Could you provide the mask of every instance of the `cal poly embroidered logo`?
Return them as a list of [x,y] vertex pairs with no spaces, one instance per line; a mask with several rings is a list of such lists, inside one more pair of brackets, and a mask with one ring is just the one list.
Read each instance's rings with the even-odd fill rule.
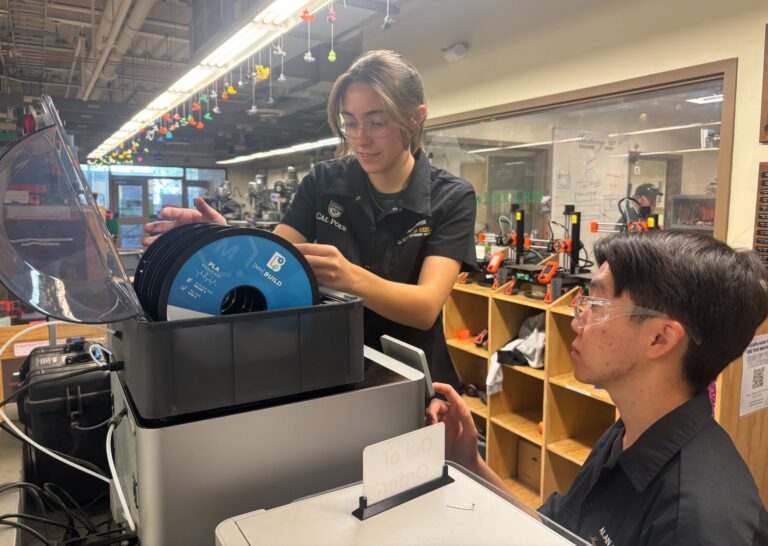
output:
[[328,211],[329,215],[333,218],[338,218],[342,215],[344,210],[341,204],[331,200],[328,207]]

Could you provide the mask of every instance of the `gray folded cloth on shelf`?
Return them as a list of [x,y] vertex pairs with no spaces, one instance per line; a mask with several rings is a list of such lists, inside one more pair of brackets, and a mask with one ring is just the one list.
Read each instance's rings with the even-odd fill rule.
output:
[[517,337],[492,355],[486,381],[488,396],[501,391],[503,379],[502,364],[526,365],[539,369],[544,367],[545,327],[545,312],[527,318],[521,326]]

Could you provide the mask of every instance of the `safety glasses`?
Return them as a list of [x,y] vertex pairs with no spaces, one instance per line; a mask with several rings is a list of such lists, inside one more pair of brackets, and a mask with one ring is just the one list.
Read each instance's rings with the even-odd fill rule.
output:
[[[574,313],[576,325],[578,328],[582,329],[589,325],[609,321],[620,317],[635,316],[662,317],[667,316],[665,313],[655,310],[631,304],[618,303],[604,298],[585,296],[578,296],[574,302]],[[687,326],[683,325],[690,339],[697,345],[701,344],[701,340],[691,332]]]

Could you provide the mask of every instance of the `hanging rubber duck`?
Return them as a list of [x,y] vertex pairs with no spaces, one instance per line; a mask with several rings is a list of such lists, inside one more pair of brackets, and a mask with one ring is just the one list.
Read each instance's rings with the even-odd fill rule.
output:
[[165,122],[170,122],[171,120],[171,116],[169,112],[165,112],[167,113],[163,114],[163,120],[167,121]]
[[326,18],[330,24],[331,30],[331,48],[328,54],[328,59],[331,63],[335,62],[337,57],[334,48],[334,24],[336,20],[336,12],[333,5],[333,0],[329,4],[329,10],[328,14]]
[[300,18],[307,23],[307,29],[308,45],[307,50],[303,57],[305,62],[315,62],[315,59],[311,51],[311,22],[317,18],[314,14],[310,14],[310,13],[307,7],[301,12]]
[[270,68],[260,65],[256,65],[255,67],[256,75],[256,79],[261,80],[265,80],[269,77],[270,73]]
[[197,102],[193,102],[191,106],[191,111],[196,112],[200,111],[200,104]]

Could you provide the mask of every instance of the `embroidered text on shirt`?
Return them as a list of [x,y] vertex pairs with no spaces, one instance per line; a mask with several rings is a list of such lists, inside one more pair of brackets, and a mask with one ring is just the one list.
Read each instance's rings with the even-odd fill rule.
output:
[[398,245],[402,244],[406,241],[411,238],[418,237],[425,237],[429,235],[432,230],[431,226],[427,225],[427,219],[422,219],[409,229],[404,236],[397,241]]
[[316,212],[316,220],[318,220],[328,224],[342,231],[347,232],[349,227],[343,224],[334,218],[330,218],[322,213],[320,212]]

